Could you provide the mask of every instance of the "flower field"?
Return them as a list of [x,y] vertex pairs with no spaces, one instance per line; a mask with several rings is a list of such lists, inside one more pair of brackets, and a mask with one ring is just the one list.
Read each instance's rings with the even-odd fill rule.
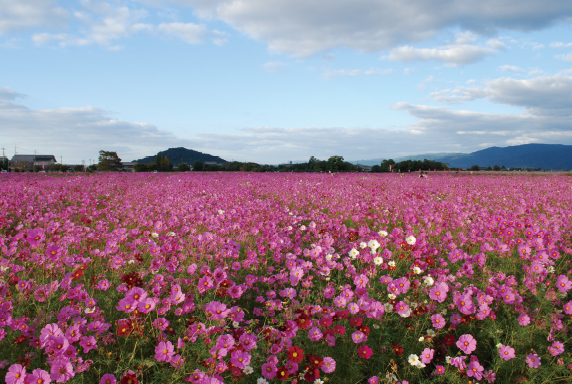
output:
[[86,383],[121,384],[154,383],[371,383],[563,383],[572,381],[571,333],[572,319],[572,178],[564,175],[530,175],[488,176],[441,173],[422,180],[415,175],[377,174],[300,174],[194,173],[171,174],[5,175],[0,176],[0,375],[8,384]]

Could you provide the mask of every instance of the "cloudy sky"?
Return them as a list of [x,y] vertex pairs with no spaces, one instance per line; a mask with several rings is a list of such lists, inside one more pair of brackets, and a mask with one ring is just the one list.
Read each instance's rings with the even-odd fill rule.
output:
[[117,151],[122,160],[131,160],[172,147],[182,146],[234,160],[275,164],[292,160],[306,160],[312,155],[322,159],[341,154],[347,160],[396,157],[429,152],[470,152],[488,147],[536,143],[572,144],[572,4],[571,0],[479,0],[478,5],[468,0],[0,0],[0,143],[7,155],[32,153],[53,154],[68,164],[94,161],[100,149]]

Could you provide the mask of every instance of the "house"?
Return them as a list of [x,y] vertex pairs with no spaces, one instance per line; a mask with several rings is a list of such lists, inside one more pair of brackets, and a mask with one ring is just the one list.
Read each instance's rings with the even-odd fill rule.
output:
[[121,164],[122,166],[120,170],[124,172],[135,172],[134,167],[137,163],[138,162],[121,162]]
[[57,161],[54,155],[14,155],[11,161],[14,167],[23,167],[28,168],[26,167],[42,166],[46,167],[57,162]]
[[205,161],[204,164],[204,166],[212,165],[217,166],[222,166],[223,164],[222,162],[220,163],[213,161]]
[[358,167],[364,172],[371,172],[371,168],[373,167],[367,165],[357,164]]

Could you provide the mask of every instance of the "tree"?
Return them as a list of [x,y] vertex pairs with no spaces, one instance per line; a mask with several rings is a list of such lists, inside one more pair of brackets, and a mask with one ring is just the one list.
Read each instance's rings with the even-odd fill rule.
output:
[[84,170],[84,166],[78,164],[73,167],[73,170],[76,172],[83,172]]
[[193,171],[203,171],[203,164],[202,162],[197,160],[193,162]]
[[190,165],[188,163],[182,162],[183,163],[179,163],[177,167],[177,171],[183,172],[190,171]]
[[498,165],[494,165],[492,169],[495,171],[500,171],[501,169]]
[[118,156],[116,152],[100,150],[99,154],[99,158],[98,169],[102,171],[119,171],[122,167],[121,160]]
[[477,165],[474,165],[470,167],[469,170],[474,171],[479,171],[480,169],[481,168]]
[[373,167],[372,165],[371,172],[374,173],[380,173],[381,171],[381,166],[379,165],[374,165]]

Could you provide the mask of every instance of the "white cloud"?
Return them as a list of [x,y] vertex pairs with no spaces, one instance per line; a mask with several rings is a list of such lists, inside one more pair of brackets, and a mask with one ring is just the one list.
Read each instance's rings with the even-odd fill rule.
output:
[[66,23],[69,17],[69,13],[60,7],[56,6],[55,1],[49,0],[0,0],[0,36],[41,27],[48,28],[60,26],[62,23]]
[[389,75],[394,73],[394,70],[392,68],[382,69],[372,68],[368,70],[363,70],[355,69],[351,70],[347,69],[329,69],[327,68],[322,70],[322,74],[324,78],[329,79],[334,77],[343,76],[361,76],[384,75]]
[[8,87],[0,87],[0,100],[13,101],[17,99],[18,98],[25,98],[26,96],[25,94],[19,93],[14,91]]
[[521,68],[517,66],[511,65],[503,65],[498,68],[504,71],[519,72],[523,72],[525,71]]
[[122,160],[131,160],[146,155],[154,154],[160,149],[177,146],[196,147],[196,143],[190,140],[178,138],[169,132],[161,130],[151,124],[136,122],[123,121],[112,117],[112,113],[91,106],[80,108],[61,108],[37,110],[11,100],[24,96],[7,88],[0,88],[0,127],[10,127],[10,130],[0,129],[3,140],[8,143],[15,143],[27,150],[31,151],[35,149],[41,152],[58,155],[63,154],[67,161],[78,163],[82,160],[95,159],[100,149],[117,150]]
[[204,26],[191,23],[172,22],[174,23],[162,23],[157,27],[158,31],[167,36],[171,37],[175,37],[180,39],[190,44],[197,44],[202,42],[202,41],[208,34],[207,30]]
[[289,65],[288,63],[280,62],[268,62],[262,65],[265,71],[272,74],[276,74],[284,72],[288,67]]
[[413,61],[431,61],[431,60],[443,62],[450,66],[455,67],[473,63],[481,60],[485,57],[495,53],[505,46],[498,40],[489,40],[486,45],[479,45],[460,43],[467,40],[464,37],[451,44],[437,48],[417,48],[409,46],[405,46],[392,49],[387,57],[391,60],[404,62]]
[[569,62],[572,62],[572,53],[567,53],[569,54],[556,55],[555,58],[558,59]]
[[[524,31],[537,30],[551,26],[560,21],[568,21],[572,13],[572,3],[568,0],[553,0],[549,4],[532,0],[481,0],[477,6],[471,1],[449,1],[445,7],[442,0],[335,0],[272,0],[169,0],[173,3],[190,5],[199,17],[221,20],[252,38],[267,43],[270,50],[289,53],[298,56],[308,56],[339,47],[368,52],[377,52],[405,44],[413,44],[431,39],[443,31],[458,28],[465,32],[490,36],[501,30],[513,30]],[[473,36],[466,34],[459,37],[463,44],[470,42]]]
[[572,47],[572,42],[568,43],[558,42],[551,42],[549,46],[553,48],[567,48]]

